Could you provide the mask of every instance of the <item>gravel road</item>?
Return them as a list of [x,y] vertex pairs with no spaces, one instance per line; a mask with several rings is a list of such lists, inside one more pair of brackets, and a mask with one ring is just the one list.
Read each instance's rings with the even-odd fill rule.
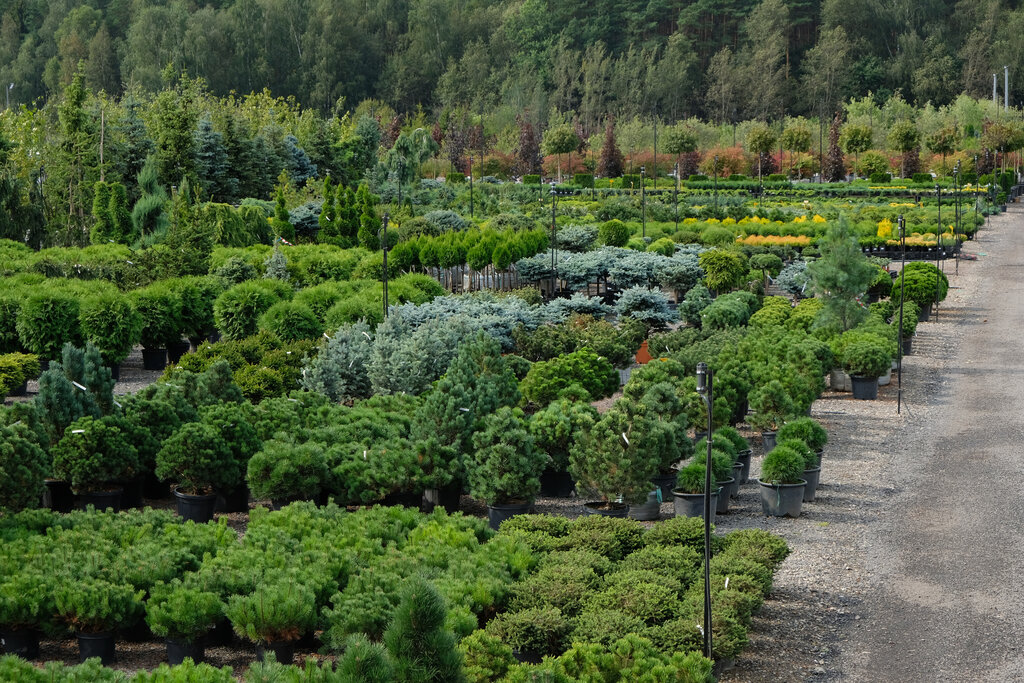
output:
[[1024,605],[1022,539],[1024,473],[1017,445],[1024,436],[1022,346],[1024,327],[1024,243],[1019,233],[1024,209],[1011,205],[1008,213],[991,219],[978,241],[966,244],[963,251],[978,254],[978,260],[945,265],[952,286],[937,318],[919,325],[912,355],[904,359],[904,411],[896,414],[896,384],[881,388],[878,401],[855,401],[846,394],[825,394],[812,409],[830,432],[817,502],[804,505],[804,515],[798,520],[760,520],[749,510],[720,520],[720,531],[757,525],[784,535],[794,549],[777,576],[773,595],[756,619],[749,648],[722,682],[815,681],[1024,681]]

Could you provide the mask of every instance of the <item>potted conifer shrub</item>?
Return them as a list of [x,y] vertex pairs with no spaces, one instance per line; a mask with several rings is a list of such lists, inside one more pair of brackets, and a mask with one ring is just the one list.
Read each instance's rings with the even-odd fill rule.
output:
[[[704,518],[704,495],[706,480],[706,467],[704,462],[692,462],[679,470],[676,487],[673,491],[674,507],[676,517],[695,517]],[[711,498],[711,522],[714,523],[720,489],[714,479],[714,469],[712,469]]]
[[779,430],[777,436],[779,440],[790,439],[800,439],[810,447],[820,458],[829,438],[826,431],[818,421],[810,417],[800,417],[786,422]]
[[570,472],[577,481],[577,489],[583,494],[596,493],[601,499],[585,503],[583,512],[608,516],[625,517],[628,511],[628,504],[643,502],[651,489],[650,479],[657,471],[662,451],[666,428],[635,409],[628,399],[621,399],[589,429],[584,430],[570,452]]
[[732,443],[735,454],[736,462],[740,464],[740,471],[737,480],[737,492],[739,485],[746,484],[749,478],[750,462],[752,451],[747,440],[734,427],[726,426],[715,430],[714,435],[721,435],[728,439]]
[[133,303],[141,318],[142,324],[140,338],[143,348],[143,367],[147,370],[163,370],[167,361],[167,345],[181,339],[180,328],[181,300],[177,293],[164,282],[158,282],[144,288],[136,290],[131,293]]
[[320,492],[328,478],[329,472],[322,444],[311,442],[297,444],[276,440],[264,442],[262,449],[254,454],[248,462],[246,479],[253,497],[257,499],[270,499],[275,510],[292,502],[300,500],[314,500]]
[[69,482],[82,507],[93,505],[100,509],[112,508],[116,511],[120,509],[122,486],[116,482],[132,479],[138,472],[139,465],[137,451],[131,442],[128,429],[122,419],[112,416],[97,418],[86,416],[75,421],[65,429],[63,436],[52,450],[54,475],[58,478]]
[[177,485],[174,489],[178,513],[182,518],[202,523],[212,519],[216,502],[218,489],[235,486],[241,475],[239,464],[227,442],[213,426],[201,422],[185,423],[170,437],[166,440],[156,456],[156,475],[161,479],[176,481]]
[[78,639],[80,662],[93,657],[99,657],[102,663],[109,666],[115,659],[115,632],[118,627],[138,616],[143,608],[142,599],[145,591],[135,591],[131,586],[111,583],[101,579],[63,580],[54,594],[56,613],[76,634]]
[[533,439],[524,422],[522,411],[505,406],[485,417],[480,428],[472,437],[473,451],[467,456],[465,465],[470,495],[487,503],[491,529],[497,530],[503,521],[515,515],[527,513],[540,489],[540,476],[547,463],[547,456],[535,448]]
[[545,469],[541,475],[541,495],[557,497],[569,497],[576,485],[568,471],[570,447],[584,429],[599,419],[597,411],[589,403],[560,399],[549,404],[546,408],[535,413],[528,422],[528,427],[534,438],[535,447],[547,455],[549,460]]
[[752,390],[748,398],[750,407],[754,412],[747,419],[752,428],[758,430],[762,433],[764,452],[770,452],[775,446],[777,429],[794,411],[794,405],[784,385],[777,379],[772,379],[766,383]]
[[79,320],[84,338],[99,350],[106,365],[111,368],[112,377],[118,380],[120,363],[129,355],[135,344],[139,342],[142,328],[142,318],[134,308],[127,296],[119,293],[106,292],[86,298],[82,301],[79,316]]
[[802,476],[806,483],[803,496],[803,502],[813,502],[820,477],[821,466],[817,454],[803,441],[798,439],[779,440],[779,446],[784,446],[798,452],[803,459],[805,468]]
[[797,452],[790,448],[777,447],[763,457],[760,479],[762,510],[766,516],[783,516],[800,517],[806,481],[802,478],[805,467],[804,458]]
[[41,632],[52,628],[51,621],[55,613],[54,594],[57,583],[53,575],[34,569],[24,569],[0,582],[0,651],[27,659],[36,659],[39,655],[39,641]]
[[[712,453],[712,474],[718,493],[716,505],[716,514],[727,514],[731,492],[731,488],[735,480],[732,475],[733,469],[733,460],[731,456],[713,446]],[[706,460],[706,450],[702,450],[694,458],[692,463],[704,468]]]
[[263,662],[265,651],[271,651],[276,655],[277,661],[286,665],[292,663],[295,644],[305,633],[313,629],[316,623],[315,595],[312,589],[297,581],[298,577],[292,576],[258,586],[253,593],[245,595],[234,595],[229,598],[226,614],[237,634],[255,644],[257,659]]
[[21,346],[26,350],[37,355],[44,364],[60,358],[64,344],[69,342],[80,346],[79,302],[77,298],[65,292],[57,290],[51,286],[31,294],[21,303],[16,322],[16,329]]
[[878,379],[891,369],[891,359],[887,346],[882,339],[875,340],[868,337],[863,337],[854,340],[847,344],[843,350],[842,360],[845,371],[850,375],[854,399],[873,400],[877,398],[878,390]]
[[158,584],[152,588],[146,606],[146,620],[155,636],[165,638],[169,663],[173,666],[181,663],[185,657],[190,657],[196,663],[203,662],[205,654],[205,636],[224,615],[224,605],[217,594],[192,587],[187,587],[177,581],[171,584]]

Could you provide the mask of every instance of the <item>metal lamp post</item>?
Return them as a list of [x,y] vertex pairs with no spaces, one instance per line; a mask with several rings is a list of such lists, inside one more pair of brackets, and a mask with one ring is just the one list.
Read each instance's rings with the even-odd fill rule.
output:
[[387,229],[389,221],[389,214],[385,213],[382,218],[382,228],[378,231],[378,235],[383,253],[383,316],[386,320],[388,316],[388,271],[387,258],[389,247],[387,236]]
[[901,249],[900,293],[899,324],[899,338],[897,365],[898,390],[897,411],[899,415],[901,411],[902,387],[903,331],[904,299],[905,273],[905,221],[904,217],[901,213],[898,218],[898,231]]
[[552,275],[550,295],[554,299],[557,280],[557,268],[556,264],[557,254],[557,237],[556,214],[556,198],[557,194],[555,181],[550,183],[551,207],[551,236],[550,240],[551,250],[551,265]]
[[936,296],[934,304],[934,309],[936,320],[938,319],[938,311],[939,301],[938,297],[939,285],[938,287],[939,279],[940,261],[942,228],[941,211],[941,187],[937,183],[935,187],[938,203],[937,234],[936,259]]
[[470,213],[472,219],[474,212],[473,189],[473,184],[472,161],[472,154],[470,154],[469,159],[469,177],[470,199]]
[[696,368],[697,391],[704,403],[707,411],[706,462],[704,497],[704,620],[703,632],[705,657],[712,658],[712,623],[710,577],[711,547],[711,497],[712,475],[711,465],[712,459],[713,395],[713,372],[705,362],[699,362]]
[[954,243],[953,243],[955,267],[955,272],[958,276],[959,256],[959,237],[961,229],[961,216],[962,212],[961,191],[960,162],[959,160],[955,163],[953,179],[954,183],[954,214],[955,218],[954,223]]
[[645,200],[645,166],[641,166],[640,171],[640,175],[642,214],[642,238],[646,241],[646,223]]

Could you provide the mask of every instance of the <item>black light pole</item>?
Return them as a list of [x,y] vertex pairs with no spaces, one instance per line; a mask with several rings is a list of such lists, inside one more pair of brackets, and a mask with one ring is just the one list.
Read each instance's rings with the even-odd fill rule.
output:
[[473,192],[473,185],[472,162],[472,154],[470,154],[469,159],[469,176],[470,198],[470,210],[471,218],[473,218],[474,211]]
[[713,169],[714,175],[714,202],[715,216],[717,219],[718,209],[718,172],[717,170],[718,158],[717,154],[714,158],[714,165]]
[[554,299],[557,279],[557,268],[556,264],[557,252],[556,213],[556,186],[555,182],[550,182],[551,208],[551,265],[552,275],[550,296]]
[[900,292],[899,325],[899,333],[900,337],[898,349],[897,369],[898,379],[898,390],[897,413],[901,414],[902,384],[903,333],[904,297],[905,275],[905,220],[902,214],[898,218],[898,227],[901,251]]
[[675,177],[674,194],[675,222],[675,230],[678,231],[678,219],[679,221],[678,209],[679,176],[679,167],[678,162],[674,165],[674,175]]
[[640,170],[641,184],[642,219],[642,238],[646,240],[646,223],[645,200],[645,166],[641,166]]
[[654,188],[657,189],[658,168],[657,161],[657,116],[656,114],[653,122],[654,130],[654,138],[653,161],[654,171],[653,175],[654,179]]
[[955,165],[953,178],[954,182],[955,217],[954,226],[954,243],[953,243],[955,267],[955,274],[958,275],[959,259],[959,236],[961,228],[961,215],[962,211],[961,192],[960,161],[958,160]]
[[937,196],[938,204],[937,233],[936,262],[936,293],[934,305],[934,309],[936,320],[938,319],[938,312],[939,300],[938,296],[939,288],[939,281],[940,259],[942,226],[941,213],[941,187],[937,183],[935,187]]
[[[972,193],[974,197],[975,219],[974,224],[975,238],[977,241],[980,237],[980,230],[978,227],[977,222],[978,206],[980,202],[980,198],[976,191]],[[978,181],[977,153],[973,157],[974,166],[973,166],[977,184],[980,185]]]
[[389,221],[389,216],[386,212],[382,218],[382,228],[378,231],[378,235],[383,253],[383,316],[386,320],[388,316],[388,309],[389,305],[388,298],[388,271],[387,258],[389,247],[387,236],[387,229]]
[[402,204],[402,199],[401,195],[402,189],[402,178],[404,171],[404,163],[405,165],[404,157],[400,156],[398,157],[399,171],[397,181],[398,189],[397,187],[398,206],[397,211],[401,212]]
[[705,656],[712,659],[712,623],[710,577],[711,547],[711,496],[712,474],[711,466],[712,454],[713,372],[705,362],[699,362],[696,368],[697,390],[705,405],[708,415],[706,440],[707,444],[704,496],[704,624],[703,631]]

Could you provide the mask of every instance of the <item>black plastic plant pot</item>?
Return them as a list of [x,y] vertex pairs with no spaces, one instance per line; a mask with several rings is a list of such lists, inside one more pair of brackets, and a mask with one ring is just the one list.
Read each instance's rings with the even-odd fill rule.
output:
[[123,492],[122,487],[110,490],[102,491],[94,491],[84,492],[78,495],[78,507],[84,511],[91,504],[98,512],[110,509],[114,512],[119,512],[121,508],[121,503]]
[[292,664],[294,659],[295,644],[293,640],[285,642],[260,642],[256,644],[256,656],[258,661],[263,662],[267,653],[273,653],[279,663],[287,666]]
[[733,465],[733,477],[734,481],[729,491],[729,495],[734,498],[737,497],[739,492],[743,470],[743,464],[737,460]]
[[821,466],[815,468],[805,470],[803,474],[806,484],[803,496],[803,502],[814,502],[817,488],[820,480]]
[[761,498],[763,514],[767,516],[788,517],[795,518],[800,517],[806,481],[801,481],[800,483],[776,485],[760,482],[761,492]]
[[184,493],[175,488],[173,493],[176,498],[178,515],[184,520],[199,523],[204,523],[212,521],[217,499],[217,494],[193,495]]
[[729,503],[732,496],[732,489],[735,484],[735,478],[730,478],[717,482],[719,486],[716,505],[716,514],[728,514],[729,510]]
[[902,337],[901,344],[902,342],[902,353],[904,356],[912,354],[913,337]]
[[766,454],[774,450],[776,443],[776,431],[762,431],[763,447],[763,453]]
[[919,308],[918,318],[919,322],[924,322],[929,320],[931,312],[931,304]]
[[[704,518],[704,493],[689,494],[675,490],[672,492],[675,514],[678,517],[689,517]],[[718,501],[719,493],[716,491],[711,494],[711,517],[710,521],[714,523],[718,506]]]
[[169,498],[171,494],[170,483],[159,479],[151,470],[145,473],[143,493],[145,499],[164,499]]
[[33,660],[39,658],[39,632],[34,629],[27,628],[24,629],[0,630],[0,652],[20,657],[27,660]]
[[513,648],[512,652],[513,656],[519,663],[528,664],[541,664],[543,660],[543,654],[539,651],[528,649],[519,649]]
[[121,485],[123,490],[121,498],[121,509],[141,509],[144,505],[145,476],[142,473],[131,479],[118,481]]
[[143,364],[143,369],[151,371],[161,371],[166,367],[167,361],[167,353],[166,349],[144,349],[142,350]]
[[43,496],[43,507],[47,508],[55,512],[64,513],[71,512],[74,507],[75,501],[75,497],[71,489],[69,482],[60,480],[48,479],[45,482],[45,488]]
[[120,364],[116,363],[111,365],[107,366],[111,372],[111,377],[115,382],[119,380],[120,376]]
[[651,483],[661,490],[661,500],[666,501],[671,500],[672,491],[675,487],[677,479],[677,473],[673,472],[669,474],[658,474],[651,478]]
[[441,488],[429,488],[424,491],[421,506],[422,511],[428,513],[439,507],[443,508],[447,513],[452,514],[458,511],[460,507],[462,490],[461,482],[453,481],[453,482]]
[[26,380],[25,382],[11,390],[9,393],[10,396],[23,396],[27,395],[27,388],[28,384]]
[[540,477],[541,487],[540,491],[541,495],[546,497],[565,498],[570,497],[575,489],[575,482],[570,474],[566,471],[550,470],[545,470]]
[[234,638],[234,632],[230,621],[225,618],[221,618],[213,627],[207,635],[205,641],[208,646],[228,646],[232,645]]
[[185,353],[189,352],[190,345],[188,341],[180,341],[176,343],[168,344],[167,351],[168,362],[173,363],[177,363]]
[[219,492],[214,510],[229,513],[249,512],[249,505],[250,491],[247,484],[242,482],[232,490]]
[[79,659],[83,664],[87,659],[98,657],[103,665],[108,666],[115,662],[115,635],[113,631],[98,633],[78,633],[77,637],[79,648]]
[[490,528],[497,531],[502,523],[514,516],[524,514],[528,514],[533,504],[532,502],[527,502],[523,503],[513,503],[490,505],[487,506],[488,512],[488,517]]
[[657,520],[660,516],[660,510],[661,494],[660,489],[655,489],[649,493],[646,501],[642,503],[630,504],[627,514],[629,518],[640,521],[652,521]]
[[746,449],[737,453],[737,460],[742,466],[741,475],[738,480],[740,485],[745,484],[749,481],[749,476],[752,451],[750,449]]
[[588,502],[583,505],[583,514],[588,515],[594,515],[619,518],[626,518],[628,513],[629,507],[623,503],[597,501],[595,502]]
[[873,400],[877,399],[878,391],[878,377],[851,376],[853,398],[860,400]]
[[205,643],[201,637],[193,642],[180,641],[175,639],[166,639],[166,646],[168,662],[171,666],[180,665],[186,657],[191,658],[195,664],[203,662],[205,658]]

